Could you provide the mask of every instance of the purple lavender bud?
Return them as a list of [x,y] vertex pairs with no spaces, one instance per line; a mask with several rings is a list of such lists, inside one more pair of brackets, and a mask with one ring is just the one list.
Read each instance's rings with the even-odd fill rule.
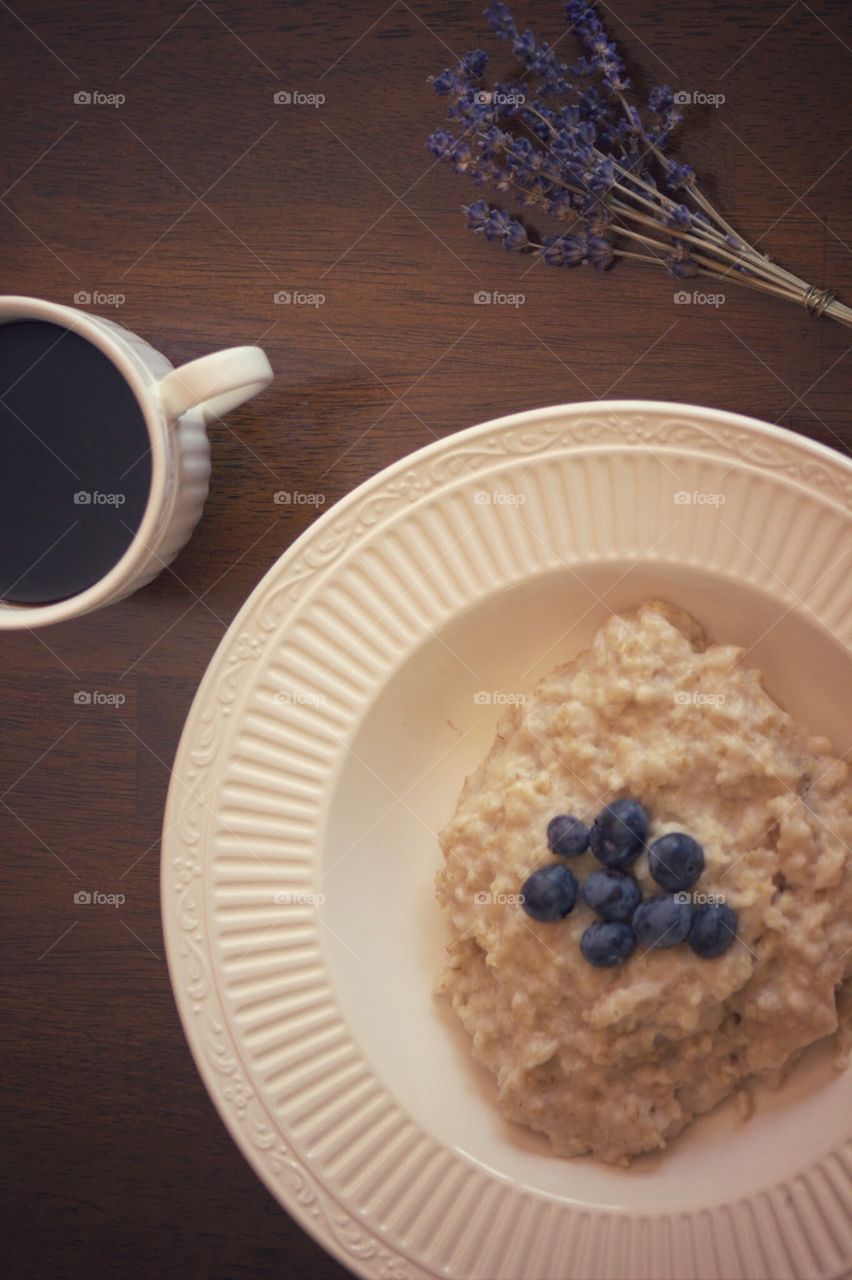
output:
[[684,230],[689,229],[692,225],[692,214],[689,208],[685,204],[681,204],[674,207],[665,218],[666,225]]
[[592,6],[585,0],[568,0],[564,7],[566,22],[574,26],[584,23],[589,17],[594,18],[594,12]]
[[483,150],[483,154],[487,153],[491,154],[501,151],[504,147],[506,142],[507,136],[497,125],[492,125],[484,134],[480,141],[480,145]]
[[695,181],[695,171],[691,165],[684,163],[673,162],[668,171],[666,183],[670,190],[677,190],[691,187]]
[[451,134],[446,130],[439,128],[428,137],[425,144],[427,149],[438,159],[444,159],[449,153],[454,144],[454,140]]
[[589,236],[600,236],[604,235],[611,221],[611,214],[604,204],[598,202],[592,211],[584,220],[584,225]]
[[580,264],[585,256],[585,245],[581,237],[571,235],[549,236],[545,238],[542,258],[547,265],[572,267]]
[[444,97],[450,95],[456,86],[456,77],[450,69],[446,69],[437,76],[427,78],[428,79],[437,95]]
[[597,236],[587,236],[586,241],[586,258],[597,271],[605,271],[612,264],[614,257],[612,245],[605,238]]
[[501,83],[497,82],[494,86],[493,100],[497,113],[502,117],[511,118],[517,116],[523,107],[528,93],[523,85],[515,83]]
[[492,241],[504,238],[508,231],[508,225],[510,221],[509,216],[506,212],[496,208],[492,208],[484,224],[483,230],[487,240]]
[[649,98],[649,109],[656,114],[663,114],[669,111],[674,105],[674,97],[672,89],[667,85],[661,85],[653,88],[650,93]]
[[528,27],[513,43],[513,51],[517,57],[525,60],[535,56],[536,50],[536,43],[534,34]]
[[672,131],[683,121],[683,114],[674,107],[668,111],[659,117],[661,127],[657,133],[650,135],[652,140],[661,150],[667,145]]
[[476,49],[466,53],[460,65],[460,70],[463,70],[466,74],[475,79],[481,79],[487,69],[488,57],[486,53],[482,50]]
[[671,275],[679,279],[689,278],[694,276],[699,272],[697,267],[688,257],[680,258],[673,255],[666,258],[666,264]]
[[491,212],[489,204],[484,200],[479,200],[468,206],[463,206],[463,210],[466,214],[468,219],[467,225],[469,229],[479,232],[483,231]]
[[572,193],[563,190],[559,190],[548,203],[547,210],[549,215],[560,220],[566,218],[573,210]]
[[508,224],[508,230],[504,240],[504,249],[509,252],[522,250],[528,247],[529,243],[528,233],[521,222],[516,220],[510,220]]
[[517,34],[517,29],[509,6],[501,0],[492,0],[484,12],[488,22],[497,35],[503,38],[514,39]]
[[[607,92],[614,96],[626,93],[631,87],[631,81],[621,71],[612,69],[606,72],[603,77],[602,83]],[[626,110],[635,112],[635,108],[629,107]]]
[[613,187],[615,180],[614,162],[610,159],[603,159],[592,170],[584,175],[584,184],[591,193],[597,197],[605,195]]
[[472,154],[471,147],[466,143],[461,143],[454,147],[451,153],[452,166],[455,172],[459,174],[464,174],[469,170],[472,160]]

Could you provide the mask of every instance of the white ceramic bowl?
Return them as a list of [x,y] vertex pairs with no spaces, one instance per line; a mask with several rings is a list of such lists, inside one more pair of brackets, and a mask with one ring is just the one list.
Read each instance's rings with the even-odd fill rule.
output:
[[207,1087],[243,1152],[282,1204],[354,1273],[377,1280],[441,1277],[455,1280],[679,1280],[840,1276],[852,1265],[852,1072],[835,1076],[820,1047],[809,1053],[780,1093],[766,1096],[746,1125],[726,1106],[699,1121],[658,1156],[641,1158],[628,1171],[553,1157],[544,1138],[500,1119],[490,1078],[473,1063],[465,1034],[431,992],[446,934],[431,891],[440,857],[435,833],[451,813],[463,779],[490,745],[501,703],[585,646],[609,613],[661,595],[695,613],[715,640],[744,644],[775,695],[796,716],[848,748],[852,590],[852,466],[846,458],[781,430],[721,412],[665,403],[603,402],[522,413],[463,432],[397,463],[334,506],[291,547],[256,589],[229,630],[199,690],[178,752],[165,820],[162,869],[163,918],[172,980],[184,1027]]

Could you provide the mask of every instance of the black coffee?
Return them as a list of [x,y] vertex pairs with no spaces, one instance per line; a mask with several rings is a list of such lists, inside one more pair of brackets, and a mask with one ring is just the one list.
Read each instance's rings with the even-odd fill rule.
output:
[[42,321],[18,321],[0,325],[0,598],[14,603],[43,603],[70,597],[97,582],[121,558],[141,523],[149,493],[151,473],[148,432],[142,410],[120,371],[97,347],[70,330]]

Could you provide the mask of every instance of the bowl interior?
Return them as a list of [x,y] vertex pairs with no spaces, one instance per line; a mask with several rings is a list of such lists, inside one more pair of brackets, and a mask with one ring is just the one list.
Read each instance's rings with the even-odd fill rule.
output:
[[730,1103],[698,1121],[661,1156],[642,1157],[626,1172],[585,1160],[565,1161],[552,1156],[547,1139],[501,1120],[492,1079],[472,1058],[467,1037],[445,1000],[432,994],[447,933],[431,887],[441,859],[436,833],[451,814],[463,781],[489,748],[504,699],[531,689],[536,680],[586,647],[609,614],[660,596],[694,613],[713,640],[746,646],[749,663],[762,669],[770,694],[805,725],[828,736],[839,754],[850,747],[850,721],[838,693],[848,679],[848,654],[805,607],[795,607],[726,576],[664,564],[610,561],[547,572],[485,597],[422,643],[387,680],[359,727],[336,780],[323,843],[324,939],[337,997],[366,1055],[397,1099],[432,1136],[507,1179],[563,1200],[638,1210],[652,1202],[671,1211],[702,1206],[756,1189],[822,1155],[837,1139],[837,1117],[852,1105],[852,1073],[835,1074],[825,1045],[812,1048],[780,1092],[759,1094],[756,1116],[744,1123]]

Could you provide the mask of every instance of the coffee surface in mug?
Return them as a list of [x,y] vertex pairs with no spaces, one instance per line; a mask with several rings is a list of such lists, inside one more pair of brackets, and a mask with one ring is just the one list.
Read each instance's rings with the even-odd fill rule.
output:
[[48,322],[27,320],[0,324],[0,598],[15,603],[43,603],[67,598],[94,584],[115,565],[129,546],[143,518],[151,483],[150,442],[144,415],[135,395],[116,365],[91,342],[70,330]]

